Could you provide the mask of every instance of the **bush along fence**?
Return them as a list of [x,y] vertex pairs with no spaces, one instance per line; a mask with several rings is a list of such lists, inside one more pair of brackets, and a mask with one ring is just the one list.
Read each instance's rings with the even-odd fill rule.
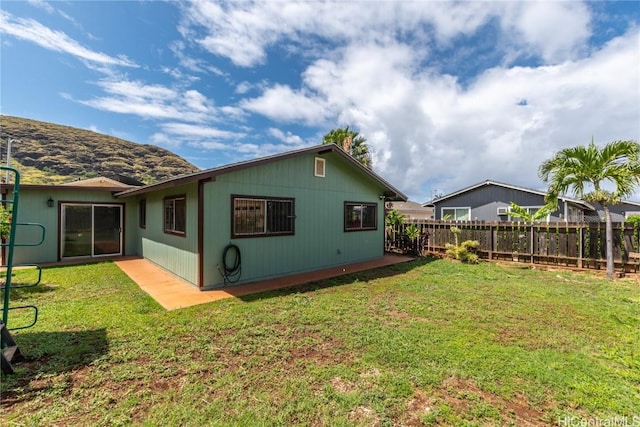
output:
[[[385,251],[424,255],[430,253],[446,253],[446,244],[455,244],[455,234],[450,229],[455,226],[460,230],[458,241],[475,240],[479,242],[477,253],[481,259],[494,260],[506,260],[525,263],[554,265],[579,268],[598,269],[606,269],[606,235],[604,222],[587,223],[541,222],[528,223],[520,222],[495,222],[473,221],[405,220],[403,224],[386,227]],[[633,254],[640,251],[640,225],[628,223],[613,223],[613,246],[616,269],[621,272],[639,272],[640,262]],[[418,237],[409,238],[405,230],[413,225],[419,230]]]

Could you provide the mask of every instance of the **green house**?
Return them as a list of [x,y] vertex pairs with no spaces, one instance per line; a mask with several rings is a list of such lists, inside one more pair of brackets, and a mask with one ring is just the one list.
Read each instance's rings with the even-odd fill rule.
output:
[[[18,223],[42,223],[46,229],[45,241],[40,246],[19,246],[14,253],[14,264],[42,263],[124,256],[142,256],[203,290],[273,278],[380,258],[384,256],[384,201],[389,200],[407,200],[406,196],[369,169],[365,168],[336,145],[322,145],[211,169],[140,187],[127,186],[111,180],[99,179],[57,186],[21,185],[19,196]],[[39,228],[21,224],[15,241],[27,245],[38,239]],[[12,199],[13,187],[5,184],[2,189],[2,197]]]

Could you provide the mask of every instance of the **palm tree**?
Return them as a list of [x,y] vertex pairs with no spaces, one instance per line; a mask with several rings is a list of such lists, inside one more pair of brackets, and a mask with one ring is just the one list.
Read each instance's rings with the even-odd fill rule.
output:
[[400,231],[401,227],[404,222],[404,216],[396,209],[392,209],[388,211],[385,217],[385,227],[388,232],[386,237],[390,238],[391,242],[395,245],[396,236],[396,232]]
[[533,222],[542,220],[548,217],[556,208],[556,203],[554,202],[548,203],[543,206],[534,212],[531,212],[525,208],[520,206],[512,201],[510,204],[511,209],[509,212],[509,216],[514,218],[518,218],[526,222]]
[[352,130],[348,127],[333,129],[323,136],[323,144],[329,144],[334,143],[343,149],[364,166],[370,169],[372,168],[372,160],[369,146],[366,143],[366,139],[357,132]]
[[[614,141],[599,149],[592,140],[588,146],[579,146],[558,151],[552,158],[543,162],[539,169],[539,176],[544,182],[550,185],[545,199],[556,206],[559,195],[571,190],[577,196],[589,202],[599,203],[604,211],[606,224],[606,277],[613,280],[614,274],[612,228],[612,221],[609,206],[620,203],[622,199],[630,196],[640,183],[640,144],[634,141]],[[612,185],[616,188],[612,192],[603,188]]]

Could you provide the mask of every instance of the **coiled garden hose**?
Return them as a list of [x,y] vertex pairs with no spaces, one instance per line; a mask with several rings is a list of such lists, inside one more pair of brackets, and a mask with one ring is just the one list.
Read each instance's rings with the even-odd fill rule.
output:
[[[224,280],[224,284],[231,283],[235,283],[239,281],[241,276],[241,253],[239,247],[235,245],[230,243],[224,248],[222,257],[222,261],[223,271],[221,271]],[[230,256],[233,256],[233,262],[231,265],[228,261]]]

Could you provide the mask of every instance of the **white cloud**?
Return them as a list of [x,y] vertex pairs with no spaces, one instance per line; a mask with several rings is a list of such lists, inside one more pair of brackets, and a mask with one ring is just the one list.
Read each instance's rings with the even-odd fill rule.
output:
[[27,2],[33,6],[44,10],[48,13],[51,14],[55,12],[55,9],[48,3],[44,1],[40,0],[28,0]]
[[[303,73],[300,88],[278,83],[267,84],[259,96],[242,100],[238,105],[249,113],[259,114],[277,122],[298,123],[319,127],[352,126],[367,138],[373,150],[375,169],[415,198],[428,193],[433,184],[450,190],[489,178],[509,180],[522,185],[537,184],[537,165],[555,150],[569,143],[580,143],[581,117],[592,116],[590,132],[610,128],[611,111],[603,107],[626,104],[627,111],[637,111],[637,92],[628,87],[639,79],[632,76],[638,65],[623,64],[632,71],[619,80],[626,87],[615,102],[609,94],[618,93],[593,72],[606,54],[590,60],[588,42],[592,32],[590,9],[582,2],[384,2],[374,4],[361,2],[335,3],[280,3],[262,2],[222,3],[198,2],[186,6],[182,31],[212,53],[228,58],[236,65],[248,67],[267,62],[267,51],[273,47],[304,55],[310,62]],[[457,76],[440,74],[433,49],[449,49],[462,37],[475,37],[484,26],[494,26],[497,33],[495,50],[501,51],[502,65],[491,65],[466,87],[459,84]],[[547,66],[535,68],[509,68],[516,58],[535,58]],[[236,94],[246,94],[252,84],[244,81],[236,87]],[[621,56],[637,60],[638,54],[627,48]],[[315,40],[329,41],[324,46]],[[455,70],[455,62],[447,67]]]
[[169,44],[169,48],[175,56],[181,66],[192,72],[205,73],[210,73],[216,75],[225,77],[229,75],[215,66],[213,66],[203,59],[194,57],[188,54],[187,47],[184,41],[178,40]]
[[[473,36],[480,28],[496,20],[505,33],[500,48],[514,51],[523,49],[532,55],[539,55],[546,61],[556,61],[581,50],[590,35],[590,12],[585,4],[578,2],[439,2],[432,1],[390,2],[250,2],[227,2],[199,1],[183,5],[183,20],[179,29],[185,37],[194,41],[213,54],[228,58],[237,66],[250,67],[267,62],[267,50],[276,45],[286,50],[309,54],[319,57],[328,54],[336,45],[344,47],[354,43],[385,45],[401,41],[412,46],[415,53],[426,54],[434,45],[448,46],[459,36]],[[316,40],[331,41],[329,45],[320,45]]]
[[[411,39],[418,45],[431,38],[430,32],[434,32],[439,39],[445,42],[455,35],[474,31],[491,15],[491,8],[483,4],[470,3],[410,2],[378,2],[374,3],[360,2],[325,3],[311,2],[190,2],[184,8],[184,21],[180,28],[183,35],[196,41],[210,52],[228,58],[236,65],[248,67],[264,63],[267,57],[267,49],[278,43],[289,43],[306,46],[314,45],[312,38],[317,36],[325,40],[345,44],[356,40],[385,44],[399,37]],[[435,30],[431,31],[424,24],[432,25]]]
[[304,140],[299,136],[295,135],[288,131],[286,132],[276,128],[268,128],[268,134],[281,141],[288,145],[292,145],[296,146],[303,147],[305,144]]
[[69,54],[81,60],[105,66],[139,67],[136,63],[126,57],[121,55],[115,57],[99,52],[93,51],[85,47],[62,32],[53,30],[42,25],[38,22],[32,19],[16,18],[4,11],[0,11],[0,31],[5,34],[21,39],[33,42],[46,49]]
[[253,84],[247,81],[243,81],[236,86],[235,92],[239,94],[244,94],[248,92],[253,88]]
[[539,55],[548,63],[560,62],[569,58],[575,58],[584,50],[591,32],[590,22],[591,18],[590,11],[584,3],[564,1],[566,2],[513,2],[505,3],[505,12],[501,20],[501,24],[506,34],[512,37],[531,49],[532,53]]
[[246,110],[266,116],[275,120],[287,122],[301,121],[309,125],[313,125],[321,123],[325,120],[327,112],[325,110],[323,101],[302,91],[296,91],[285,85],[276,85],[266,90],[260,97],[241,101],[240,106]]
[[228,139],[237,139],[245,136],[245,134],[223,130],[207,126],[189,124],[183,123],[171,122],[169,123],[162,123],[160,126],[167,134],[179,136],[181,139],[194,138],[202,139],[203,138]]
[[[538,166],[556,151],[565,147],[588,143],[593,135],[598,143],[605,143],[617,139],[640,139],[640,54],[637,47],[640,40],[638,30],[614,41],[590,58],[558,65],[535,68],[498,68],[485,72],[472,87],[465,91],[451,87],[449,96],[436,96],[439,101],[448,99],[453,101],[424,106],[419,121],[424,128],[415,135],[397,130],[388,133],[391,139],[409,141],[410,150],[422,153],[420,164],[412,163],[405,178],[398,168],[409,164],[406,159],[399,162],[393,161],[396,151],[391,149],[387,154],[393,160],[381,167],[393,175],[394,182],[402,183],[410,194],[428,194],[427,185],[432,185],[447,192],[487,179],[495,179],[536,188],[541,185],[537,176]],[[427,98],[431,92],[416,90],[416,96]],[[527,105],[517,105],[521,99],[527,100]],[[411,103],[404,106],[410,112]]]
[[496,67],[481,74],[471,86],[463,89],[453,77],[421,70],[414,62],[409,48],[405,46],[382,47],[374,45],[352,46],[337,52],[335,60],[322,59],[311,64],[303,74],[304,88],[297,90],[275,84],[260,97],[246,102],[244,106],[276,120],[314,122],[311,118],[336,116],[338,126],[350,125],[366,137],[374,151],[374,169],[399,188],[423,202],[433,187],[449,192],[489,178],[535,188],[541,187],[537,172],[538,165],[560,148],[588,143],[593,135],[597,142],[605,143],[615,139],[639,139],[640,95],[640,53],[637,48],[640,41],[638,28],[616,39],[590,57],[542,67]]
[[164,122],[159,125],[161,132],[157,132],[151,136],[151,141],[156,144],[175,149],[183,145],[187,145],[196,148],[210,150],[229,150],[230,146],[236,144],[236,141],[241,139],[247,134],[240,132],[234,132],[217,128],[204,124],[195,124],[176,122]]
[[193,90],[184,91],[159,85],[149,85],[139,81],[104,79],[97,83],[107,95],[79,102],[97,109],[124,114],[132,114],[147,118],[162,119],[178,119],[193,122],[209,121],[216,118],[217,110],[211,101],[197,91]]

